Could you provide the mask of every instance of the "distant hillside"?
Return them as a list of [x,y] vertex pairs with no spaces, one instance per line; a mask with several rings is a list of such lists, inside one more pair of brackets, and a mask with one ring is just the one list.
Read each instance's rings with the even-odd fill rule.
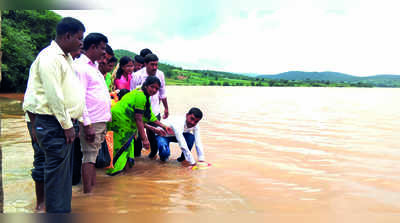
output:
[[359,80],[359,77],[354,76],[342,73],[334,72],[313,72],[293,71],[288,71],[290,72],[286,72],[274,75],[260,75],[256,77],[261,78],[277,79],[290,80],[309,80],[328,81],[355,81]]
[[376,81],[385,80],[392,80],[396,81],[400,80],[400,75],[393,75],[384,74],[380,75],[376,75],[372,76],[362,77],[362,79],[367,80],[372,80]]
[[260,75],[256,78],[265,78],[277,80],[282,80],[305,81],[322,81],[337,82],[356,83],[360,83],[369,84],[378,87],[400,87],[400,75],[389,75],[387,74],[362,77],[354,76],[342,73],[334,72],[312,72],[292,71],[287,72],[274,75]]
[[[159,69],[163,71],[168,85],[211,85],[234,86],[292,86],[297,87],[301,86],[310,87],[400,87],[400,75],[379,75],[364,77],[359,77],[337,72],[314,72],[292,71],[287,72],[274,75],[256,75],[252,73],[242,74],[209,70],[186,70],[179,67],[167,64],[161,61],[159,64]],[[116,49],[114,51],[117,58],[121,58],[123,56],[128,56],[132,58],[137,54],[128,50]]]
[[366,80],[372,80],[376,81],[383,80],[393,80],[397,81],[400,80],[400,75],[387,75],[389,74],[380,75],[368,76],[364,77],[354,76],[347,74],[335,72],[312,72],[294,71],[286,72],[274,75],[258,75],[257,78],[281,79],[286,80],[307,80],[340,81],[349,81],[347,82]]
[[206,70],[188,70],[190,71],[200,73],[211,76],[216,76],[229,78],[234,79],[248,79],[249,76],[235,73],[227,72],[218,71]]
[[127,50],[119,49],[115,49],[117,50],[114,50],[115,57],[119,59],[118,60],[122,57],[124,56],[128,56],[133,59],[137,54]]
[[400,75],[388,75],[384,74],[386,75],[378,75],[363,77],[361,77],[363,83],[372,84],[377,87],[400,87]]

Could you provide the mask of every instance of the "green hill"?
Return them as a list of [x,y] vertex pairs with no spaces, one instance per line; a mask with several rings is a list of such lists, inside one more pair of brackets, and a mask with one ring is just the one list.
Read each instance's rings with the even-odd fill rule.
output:
[[118,60],[122,57],[124,56],[128,56],[133,59],[137,54],[133,52],[127,50],[121,49],[117,49],[115,50],[114,51],[115,57],[119,59]]
[[328,82],[357,84],[357,83],[370,85],[377,87],[400,87],[400,75],[377,75],[364,77],[354,76],[347,74],[335,72],[312,72],[294,71],[286,72],[274,75],[260,75],[256,77],[260,78],[264,78],[281,80],[304,81],[319,81]]
[[292,80],[303,80],[334,81],[355,81],[360,79],[358,77],[342,73],[334,72],[314,72],[292,71],[288,71],[290,72],[286,72],[274,75],[260,75],[256,77],[261,78],[277,79]]
[[[321,87],[400,87],[400,75],[378,75],[367,77],[359,77],[337,72],[314,72],[292,71],[287,72],[274,75],[253,75],[207,70],[187,70],[176,66],[163,63],[161,59],[159,65],[159,69],[163,71],[165,75],[167,85],[194,85],[239,86],[292,86]],[[132,58],[137,54],[127,50],[118,49],[114,51],[117,58],[121,58],[123,56],[129,56]]]

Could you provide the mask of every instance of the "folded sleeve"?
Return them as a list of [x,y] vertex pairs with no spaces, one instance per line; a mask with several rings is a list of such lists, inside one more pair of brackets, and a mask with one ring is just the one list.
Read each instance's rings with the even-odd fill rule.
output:
[[173,130],[175,134],[175,136],[182,151],[186,160],[191,164],[195,164],[195,161],[186,143],[186,141],[183,135],[183,128],[180,127],[176,125],[172,124],[171,127]]

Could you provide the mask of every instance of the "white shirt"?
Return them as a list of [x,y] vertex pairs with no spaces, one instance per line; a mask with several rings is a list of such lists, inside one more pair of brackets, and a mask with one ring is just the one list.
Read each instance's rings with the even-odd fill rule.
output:
[[64,130],[73,127],[71,119],[78,119],[79,121],[83,121],[82,117],[85,107],[85,95],[79,80],[72,67],[72,58],[70,54],[66,55],[56,42],[52,40],[51,44],[40,52],[32,64],[30,68],[28,83],[24,98],[23,109],[25,112],[29,111],[36,114],[45,114],[55,116]]
[[[159,78],[161,83],[161,85],[158,92],[150,98],[151,102],[152,111],[156,116],[161,113],[160,102],[160,100],[166,98],[165,81],[164,74],[161,70],[157,70],[155,76]],[[140,70],[134,73],[132,77],[130,87],[131,85],[131,91],[136,88],[141,86],[149,75],[147,74],[146,67],[145,67]]]
[[[192,128],[188,128],[186,124],[186,116],[182,117],[169,117],[169,118],[162,121],[162,123],[172,128],[174,132],[174,136],[175,136],[182,151],[184,155],[186,160],[192,164],[196,163],[191,152],[188,148],[186,141],[183,135],[183,133],[190,133],[192,132],[195,138],[195,143],[198,159],[200,161],[204,161],[205,159],[203,148],[200,137],[200,129],[198,124]],[[169,136],[173,136],[171,135],[167,135],[167,137]]]

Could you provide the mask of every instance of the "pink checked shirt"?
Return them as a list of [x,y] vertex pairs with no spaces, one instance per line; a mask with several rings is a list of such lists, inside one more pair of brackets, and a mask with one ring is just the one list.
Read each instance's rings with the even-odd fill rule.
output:
[[86,55],[82,54],[79,59],[74,61],[74,67],[77,74],[83,86],[83,89],[85,93],[86,105],[86,110],[83,115],[84,123],[85,126],[94,123],[103,122],[107,122],[111,120],[111,101],[109,93],[103,76],[98,69],[98,65],[92,62]]

